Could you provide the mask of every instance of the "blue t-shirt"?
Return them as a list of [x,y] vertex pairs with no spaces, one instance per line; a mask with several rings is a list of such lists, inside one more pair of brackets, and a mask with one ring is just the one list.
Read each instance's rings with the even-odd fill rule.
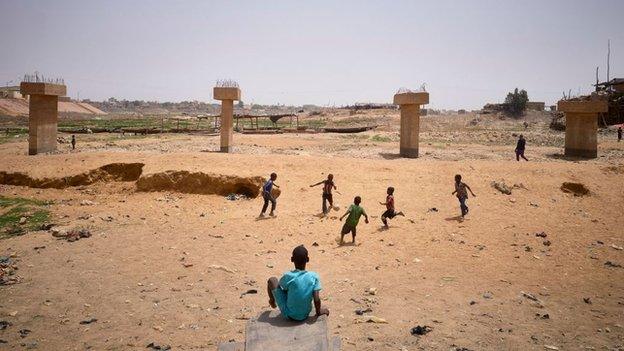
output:
[[273,185],[273,181],[269,179],[264,185],[263,188],[263,192],[265,193],[269,193],[270,195]]
[[318,291],[322,289],[320,279],[317,273],[312,271],[299,270],[295,270],[284,273],[279,282],[280,288],[286,292],[287,296],[286,301],[286,305],[289,311],[289,317],[298,320],[303,320],[307,318],[312,309],[313,292]]

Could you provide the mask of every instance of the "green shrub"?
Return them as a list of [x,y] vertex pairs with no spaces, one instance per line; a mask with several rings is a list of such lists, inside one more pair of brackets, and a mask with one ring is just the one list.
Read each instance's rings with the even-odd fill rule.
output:
[[526,105],[529,100],[527,92],[523,89],[519,91],[517,87],[513,92],[508,93],[505,102],[505,111],[509,114],[514,116],[518,116],[522,115],[526,108]]

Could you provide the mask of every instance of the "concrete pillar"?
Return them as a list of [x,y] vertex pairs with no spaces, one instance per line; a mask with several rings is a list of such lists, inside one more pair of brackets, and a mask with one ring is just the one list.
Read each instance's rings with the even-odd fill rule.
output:
[[41,153],[56,151],[57,147],[58,106],[58,97],[66,95],[66,86],[58,84],[22,82],[20,86],[21,95],[29,95],[29,155],[34,155]]
[[214,87],[213,94],[215,100],[221,100],[222,104],[221,110],[220,151],[226,153],[231,152],[233,133],[233,104],[234,100],[240,100],[241,93],[239,88],[235,87]]
[[420,111],[420,105],[429,103],[429,94],[426,92],[409,92],[405,93],[399,93],[394,95],[394,104],[400,106],[400,114],[401,118],[400,127],[400,156],[408,158],[417,158],[419,154],[419,133]]
[[608,105],[606,101],[599,100],[577,101],[570,101],[562,100],[558,102],[558,110],[564,112],[566,116],[565,155],[570,157],[597,158],[597,138],[598,116],[599,113],[608,111]]
[[233,134],[233,100],[222,100],[221,117],[221,122],[220,145],[220,152],[231,152],[231,145]]

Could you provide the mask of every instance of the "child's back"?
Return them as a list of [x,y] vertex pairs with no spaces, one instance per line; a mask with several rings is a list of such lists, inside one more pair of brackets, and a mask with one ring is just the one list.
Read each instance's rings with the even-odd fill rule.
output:
[[360,217],[364,214],[365,214],[365,210],[358,204],[353,203],[349,208],[348,211],[349,214],[345,223],[346,223],[353,227],[357,226],[359,222]]
[[[307,318],[312,309],[313,292],[321,289],[320,279],[317,273],[310,271],[296,269],[285,273],[279,281],[279,285],[286,294],[285,305],[285,310],[280,306],[283,314],[290,318],[297,320],[303,320]],[[280,304],[279,298],[276,298],[279,306]]]
[[309,259],[307,250],[302,244],[294,249],[291,259],[295,266],[294,270],[285,273],[279,280],[275,277],[268,278],[267,286],[267,290],[269,297],[269,304],[274,308],[278,306],[283,316],[291,319],[301,321],[306,319],[309,315],[312,309],[312,302],[313,300],[317,316],[324,314],[329,315],[329,310],[321,307],[320,291],[321,287],[320,279],[317,273],[304,270]]

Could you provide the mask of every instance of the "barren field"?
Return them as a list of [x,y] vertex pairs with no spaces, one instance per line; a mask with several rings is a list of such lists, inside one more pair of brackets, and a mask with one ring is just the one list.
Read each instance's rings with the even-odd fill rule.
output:
[[[399,159],[396,110],[328,117],[328,123],[379,124],[374,130],[358,134],[317,134],[235,135],[234,154],[217,154],[219,136],[172,134],[141,136],[106,134],[78,135],[77,151],[62,143],[57,154],[26,156],[27,140],[19,135],[0,144],[0,210],[3,215],[20,206],[25,208],[16,224],[7,219],[0,237],[0,255],[7,268],[0,287],[0,350],[145,350],[148,344],[171,345],[173,350],[215,350],[220,341],[243,340],[246,320],[269,308],[265,280],[291,269],[290,252],[301,243],[311,252],[308,269],[320,273],[323,304],[330,309],[330,333],[341,337],[344,350],[624,350],[624,187],[624,143],[617,143],[612,132],[599,133],[599,159],[585,161],[563,158],[563,133],[549,130],[544,116],[529,116],[527,129],[519,121],[487,116],[428,116],[422,119],[420,159]],[[357,194],[361,196],[372,223],[359,222],[357,246],[336,244],[341,225],[338,219]],[[257,219],[263,201],[250,188],[275,171],[283,194],[278,200],[277,218]],[[308,186],[323,179],[333,172],[338,190],[334,196],[337,207],[326,219],[321,216],[321,189]],[[453,195],[453,176],[459,172],[478,197],[469,197],[470,214],[460,222],[458,201]],[[386,187],[395,186],[396,207],[407,215],[393,219],[389,231],[380,228]],[[515,162],[513,151],[518,134],[527,136],[527,162]],[[88,230],[91,235],[72,242],[52,235],[74,230]],[[581,197],[560,188],[566,182],[582,184],[590,192]],[[432,327],[427,335],[413,336],[409,330],[418,325]],[[510,186],[510,196],[492,187],[492,181]],[[227,198],[228,193],[245,193],[249,198]],[[370,323],[372,315],[387,323]],[[39,230],[42,224],[53,224],[49,230]],[[354,311],[371,309],[361,316]]]

